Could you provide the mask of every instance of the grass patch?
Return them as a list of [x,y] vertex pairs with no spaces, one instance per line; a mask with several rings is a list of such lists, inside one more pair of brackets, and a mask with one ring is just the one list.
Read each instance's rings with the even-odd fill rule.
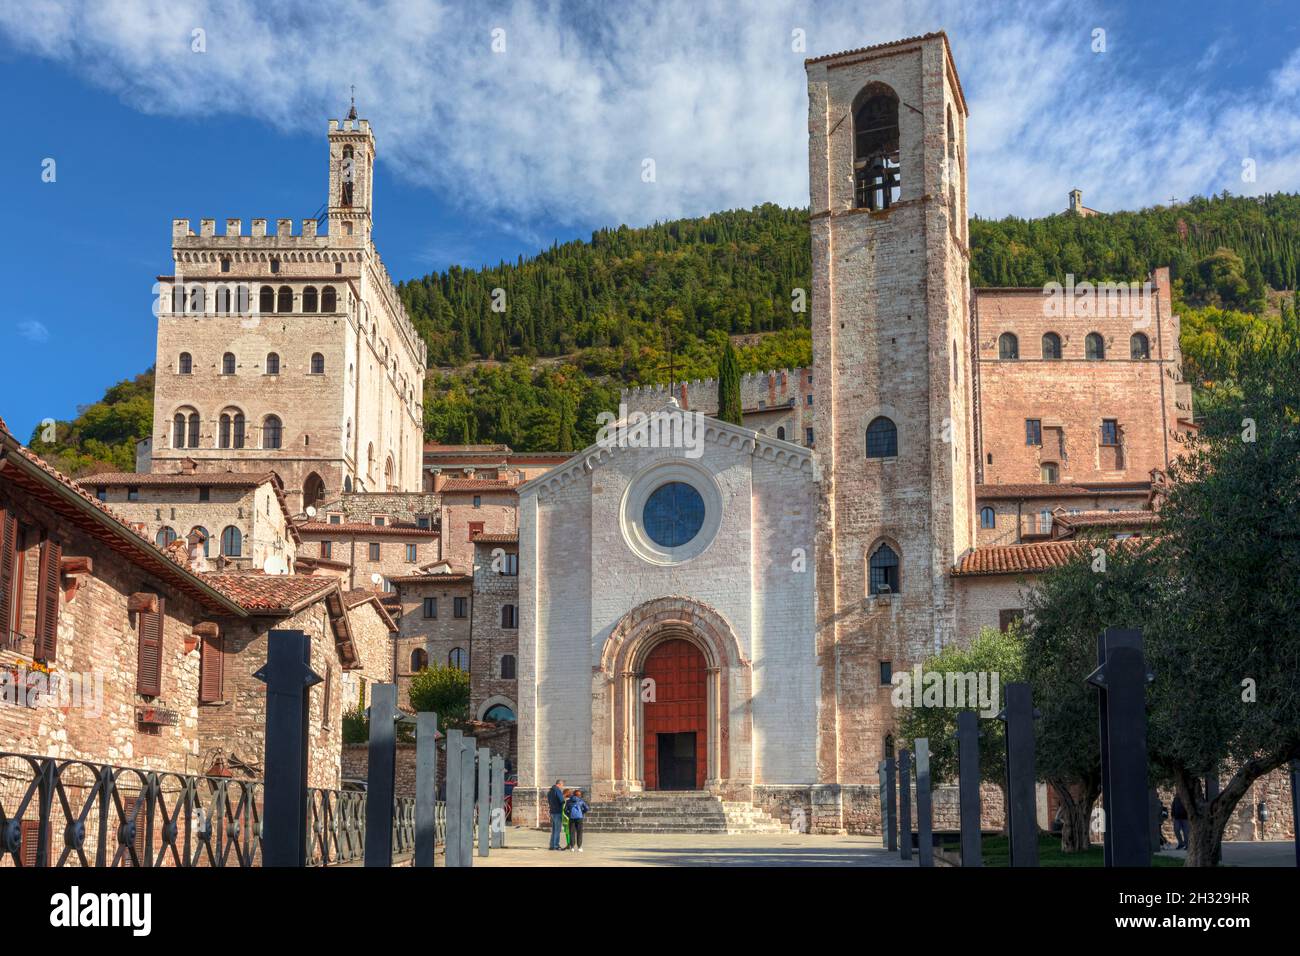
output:
[[[1104,867],[1104,850],[1099,843],[1083,853],[1063,854],[1059,837],[1047,834],[1040,834],[1038,847],[1040,867]],[[982,841],[983,864],[987,867],[1009,867],[1010,849],[1009,838],[1005,836],[985,836]],[[1152,865],[1156,867],[1183,867],[1182,859],[1155,855]]]

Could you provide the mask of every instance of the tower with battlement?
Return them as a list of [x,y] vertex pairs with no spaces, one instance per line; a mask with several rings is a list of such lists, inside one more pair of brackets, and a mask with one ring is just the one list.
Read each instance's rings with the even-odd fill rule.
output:
[[346,119],[330,121],[328,135],[328,195],[319,218],[303,219],[296,234],[294,219],[281,218],[270,233],[266,219],[253,219],[246,235],[241,220],[228,218],[220,235],[213,219],[201,219],[197,235],[186,218],[173,221],[174,274],[159,277],[154,427],[145,461],[152,471],[176,471],[187,458],[201,471],[275,470],[283,479],[292,511],[344,491],[419,491],[421,484],[423,433],[423,384],[427,366],[426,346],[412,326],[372,238],[374,137],[368,120],[357,118],[354,107]]
[[966,196],[966,106],[946,38],[941,32],[811,60],[807,63],[813,278],[812,315],[815,451],[821,474],[817,538],[817,647],[821,678],[817,771],[827,799],[813,811],[829,827],[853,813],[854,792],[876,780],[877,763],[894,746],[890,675],[922,661],[952,637],[954,626],[951,566],[973,541],[973,461],[969,427],[972,395]]

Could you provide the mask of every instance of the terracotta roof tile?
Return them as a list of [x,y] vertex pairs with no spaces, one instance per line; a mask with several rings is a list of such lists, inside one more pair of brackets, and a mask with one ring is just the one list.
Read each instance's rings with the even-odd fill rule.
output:
[[1082,484],[1018,483],[994,484],[980,484],[975,487],[976,499],[996,499],[1090,497],[1098,495],[1121,494],[1137,495],[1150,492],[1151,482],[1134,482]]
[[389,581],[394,584],[433,585],[472,584],[473,576],[469,574],[453,573],[443,573],[439,574],[419,574],[387,577]]
[[292,613],[319,597],[339,588],[339,580],[332,576],[296,575],[270,575],[258,572],[225,572],[204,574],[200,576],[248,611],[281,612]]
[[962,558],[951,572],[953,576],[968,576],[1041,573],[1064,565],[1084,551],[1084,542],[1069,540],[978,548]]
[[341,535],[419,537],[438,538],[439,532],[434,529],[426,529],[407,523],[376,525],[365,522],[348,522],[332,523],[321,521],[309,521],[296,526],[301,534],[322,535]]
[[439,489],[439,493],[448,493],[486,491],[514,491],[519,486],[507,480],[479,479],[448,479]]
[[1056,513],[1053,517],[1054,523],[1074,528],[1095,527],[1138,527],[1152,525],[1158,523],[1158,515],[1152,511],[1143,510],[1109,511],[1090,510],[1076,513]]
[[118,487],[125,486],[148,487],[163,487],[167,486],[188,487],[210,486],[217,487],[255,487],[266,482],[276,483],[277,477],[274,472],[245,473],[233,472],[197,472],[190,474],[160,473],[129,473],[115,472],[90,475],[79,479],[78,483],[86,487]]
[[509,544],[518,543],[519,539],[518,532],[503,532],[501,533],[483,533],[473,536],[472,541],[477,544]]

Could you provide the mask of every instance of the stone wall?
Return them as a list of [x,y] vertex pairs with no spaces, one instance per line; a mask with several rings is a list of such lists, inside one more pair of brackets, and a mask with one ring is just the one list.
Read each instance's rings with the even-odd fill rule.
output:
[[[500,548],[501,553],[518,556],[518,544],[495,544],[479,543],[476,548],[473,588],[473,609],[470,651],[471,695],[471,715],[481,720],[487,709],[497,704],[505,704],[517,715],[518,614],[519,608],[518,574],[508,575],[493,569],[494,555]],[[503,658],[508,655],[514,661],[516,677],[505,677],[502,673]],[[503,608],[508,605],[514,609],[514,627],[503,627]]]
[[[982,290],[975,295],[974,330],[979,350],[979,439],[984,483],[1039,482],[1043,464],[1057,464],[1060,482],[1147,481],[1153,468],[1164,469],[1178,456],[1186,429],[1177,422],[1192,415],[1175,407],[1181,373],[1177,318],[1172,311],[1168,269],[1157,269],[1149,303],[1135,296],[1141,315],[1117,300],[1074,296],[1066,298],[1065,315],[1048,314],[1055,299],[1040,290]],[[1105,359],[1094,361],[1085,359],[1085,338],[1095,332],[1105,339]],[[1061,337],[1062,359],[1044,360],[1042,338],[1049,331]],[[1118,422],[1119,447],[1101,444],[1101,424],[1105,418]],[[1000,359],[999,338],[1006,333],[1017,338],[1019,359]],[[1150,358],[1131,359],[1130,340],[1134,334],[1148,338]],[[1042,445],[1026,444],[1026,419],[1041,421]]]
[[[44,528],[62,543],[64,560],[83,557],[93,563],[92,573],[62,576],[56,654],[49,664],[68,690],[67,707],[46,700],[31,708],[0,701],[0,736],[4,749],[51,757],[84,759],[156,770],[189,773],[200,771],[198,697],[199,651],[186,648],[196,623],[213,618],[208,610],[81,531],[0,479],[0,504],[17,513],[21,523],[36,534]],[[139,614],[127,609],[131,594],[150,591],[165,596],[165,617],[162,641],[161,694],[147,699],[136,692]],[[25,624],[15,647],[0,650],[0,666],[30,668],[33,658],[32,625]],[[31,537],[24,555],[23,607],[33,610],[39,554],[38,538]],[[150,730],[137,725],[136,707],[148,705],[175,712],[176,724]]]
[[302,630],[310,637],[312,669],[325,680],[309,689],[308,783],[312,787],[338,788],[340,775],[341,719],[343,708],[343,684],[334,631],[324,601],[315,602],[289,618],[225,619],[221,627],[224,662],[222,701],[199,706],[199,741],[206,760],[219,758],[229,766],[240,764],[253,769],[240,771],[241,775],[260,776],[264,765],[266,718],[266,685],[252,675],[267,662],[270,630]]
[[[429,581],[400,580],[397,585],[402,605],[396,660],[399,707],[409,708],[409,694],[411,678],[416,671],[412,666],[412,653],[418,649],[424,650],[430,664],[448,665],[451,651],[459,647],[469,654],[472,641],[473,602],[471,581],[468,577],[432,576]],[[436,617],[424,617],[424,598],[434,598],[436,602]],[[459,597],[465,600],[465,613],[462,618],[455,615],[455,599]]]

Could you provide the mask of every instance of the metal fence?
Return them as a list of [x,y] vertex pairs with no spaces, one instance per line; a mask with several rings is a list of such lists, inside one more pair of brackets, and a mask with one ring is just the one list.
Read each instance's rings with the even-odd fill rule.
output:
[[[180,774],[0,751],[0,867],[253,867],[261,865],[263,784],[260,780]],[[309,866],[330,866],[360,863],[364,855],[366,792],[311,788],[309,792],[307,828]],[[414,846],[414,798],[396,798],[393,810],[393,860],[409,858]],[[442,843],[445,825],[445,805],[437,804],[438,843]]]

